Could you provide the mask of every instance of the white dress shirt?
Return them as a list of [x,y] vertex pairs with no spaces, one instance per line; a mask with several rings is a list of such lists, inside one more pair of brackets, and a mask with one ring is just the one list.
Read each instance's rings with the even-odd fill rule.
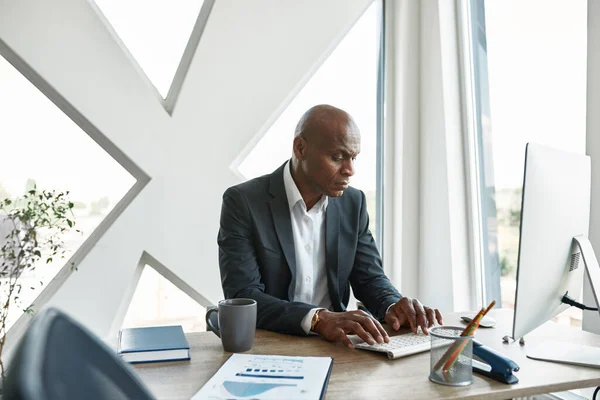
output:
[[289,160],[284,167],[284,184],[290,210],[291,222],[294,243],[296,263],[296,275],[294,296],[292,300],[317,305],[303,319],[301,323],[303,329],[306,333],[310,332],[312,318],[316,311],[323,308],[329,309],[332,303],[328,292],[325,255],[325,219],[328,197],[324,195],[310,210],[306,210],[306,205],[292,177],[290,170],[291,166]]

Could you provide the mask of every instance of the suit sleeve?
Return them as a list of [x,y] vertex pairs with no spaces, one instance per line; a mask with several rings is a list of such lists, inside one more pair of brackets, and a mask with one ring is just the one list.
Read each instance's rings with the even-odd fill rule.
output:
[[223,291],[226,298],[251,298],[257,302],[257,328],[299,335],[307,335],[301,325],[302,320],[314,306],[309,304],[298,302],[289,302],[264,293],[265,287],[261,280],[261,275],[253,243],[252,228],[252,221],[249,208],[242,193],[234,187],[228,189],[223,196],[223,199],[218,237],[219,253],[219,262]]
[[366,208],[366,199],[364,194],[361,190],[361,200],[357,248],[353,268],[349,278],[355,295],[378,320],[383,321],[388,307],[393,303],[399,301],[402,297],[389,280],[384,272],[380,255],[377,247],[369,228],[369,217]]

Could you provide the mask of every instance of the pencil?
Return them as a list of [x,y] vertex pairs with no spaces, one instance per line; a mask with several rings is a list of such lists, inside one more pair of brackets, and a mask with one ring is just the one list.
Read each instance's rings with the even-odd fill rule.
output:
[[[457,345],[456,341],[444,354],[436,364],[434,367],[434,370],[438,370],[447,360],[454,351],[458,345]],[[478,317],[486,311],[483,307],[475,317],[471,320],[463,331],[460,336],[469,336],[468,332],[472,329]]]
[[[464,340],[459,342],[455,342],[457,348],[453,352],[446,362],[443,369],[448,371],[454,364],[457,361],[460,354],[466,346],[469,340]],[[468,331],[466,328],[460,336],[472,336],[475,332],[484,316],[491,310],[495,304],[495,301],[492,301],[484,311],[483,313],[479,313],[471,322],[475,321],[475,322]]]
[[[483,317],[495,305],[495,301],[492,301],[486,309],[482,308],[478,313],[468,324],[462,332],[460,336],[471,336],[475,331],[479,325],[479,323]],[[466,341],[455,341],[449,348],[435,365],[433,370],[437,370],[443,366],[448,360],[454,356],[458,356],[464,347],[464,346],[456,353],[457,349],[461,346],[461,343],[465,343],[466,346]]]

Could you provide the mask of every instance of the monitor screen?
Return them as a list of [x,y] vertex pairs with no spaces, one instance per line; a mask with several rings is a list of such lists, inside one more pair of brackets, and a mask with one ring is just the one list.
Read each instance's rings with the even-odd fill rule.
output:
[[572,298],[579,299],[582,287],[584,266],[578,245],[572,240],[576,236],[588,237],[590,210],[591,166],[590,157],[583,154],[571,153],[536,144],[529,143],[526,148],[522,201],[519,248],[513,329],[512,338],[517,340],[533,330],[569,307],[560,300],[567,292]]

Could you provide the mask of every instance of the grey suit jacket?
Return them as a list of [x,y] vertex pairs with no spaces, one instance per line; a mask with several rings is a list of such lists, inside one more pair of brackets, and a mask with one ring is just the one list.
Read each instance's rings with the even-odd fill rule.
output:
[[[224,192],[218,238],[220,271],[225,298],[251,298],[257,301],[257,327],[279,332],[305,335],[300,323],[304,317],[315,305],[292,301],[295,287],[296,262],[290,213],[283,178],[284,164],[270,175],[266,175],[229,188]],[[325,222],[326,272],[333,311],[346,311],[351,284],[355,295],[377,319],[382,320],[389,305],[400,300],[401,296],[384,274],[378,249],[368,228],[369,223],[364,192],[349,187],[340,198],[329,198]]]

